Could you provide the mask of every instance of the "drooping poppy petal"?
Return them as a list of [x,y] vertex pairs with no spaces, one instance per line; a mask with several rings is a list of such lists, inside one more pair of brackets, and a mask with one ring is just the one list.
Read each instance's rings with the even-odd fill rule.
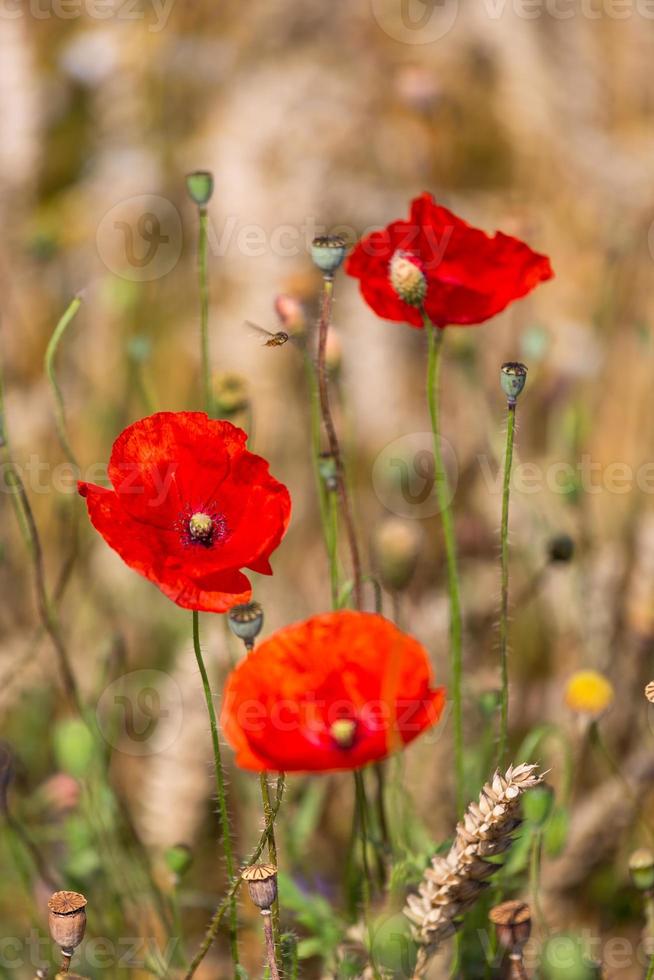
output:
[[353,769],[384,758],[397,749],[403,747],[439,720],[445,700],[444,688],[433,688],[428,654],[420,644],[383,617],[376,614],[342,611],[317,616],[279,631],[255,648],[231,674],[226,685],[222,713],[222,729],[236,752],[236,762],[245,769],[306,772]]
[[[416,327],[423,327],[422,308],[436,326],[478,324],[498,314],[512,302],[526,295],[541,282],[554,276],[549,259],[544,255],[535,252],[520,240],[499,232],[491,237],[436,203],[430,194],[424,193],[412,202],[409,221],[395,221],[384,229],[371,233],[359,242],[347,260],[346,271],[360,281],[361,294],[368,304],[381,318],[408,323]],[[390,268],[393,257],[399,254],[414,257],[426,280],[426,294],[422,303],[414,304],[402,299],[391,281]]]
[[250,583],[240,569],[247,568],[271,575],[269,557],[282,540],[290,518],[290,499],[287,489],[270,475],[267,462],[246,449],[246,433],[226,421],[209,419],[205,413],[160,413],[132,424],[116,439],[108,470],[113,490],[80,481],[79,492],[85,499],[92,524],[129,566],[150,580],[180,607],[221,613],[251,597]]

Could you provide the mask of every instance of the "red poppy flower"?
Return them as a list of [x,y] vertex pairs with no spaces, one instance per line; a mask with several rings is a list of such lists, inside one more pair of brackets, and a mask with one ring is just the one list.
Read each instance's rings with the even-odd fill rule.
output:
[[380,615],[347,611],[319,615],[275,633],[250,653],[228,677],[222,711],[223,732],[236,751],[236,763],[245,769],[281,771],[322,771],[354,769],[382,758],[408,743],[439,720],[445,700],[444,688],[431,688],[431,671],[427,653],[421,645]]
[[[548,258],[533,251],[522,241],[499,232],[492,237],[467,223],[436,203],[430,194],[424,193],[412,202],[409,221],[394,221],[387,228],[372,233],[361,240],[348,258],[345,271],[360,280],[361,293],[368,304],[380,317],[390,320],[406,322],[416,327],[423,327],[422,306],[434,325],[442,327],[452,324],[478,324],[499,313],[513,301],[527,294],[539,283],[552,277],[553,272]],[[391,263],[397,263],[395,286],[391,280]]]
[[189,609],[223,612],[251,597],[250,583],[240,569],[245,568],[265,574],[273,574],[268,559],[284,535],[291,514],[288,489],[271,477],[267,462],[246,450],[246,433],[226,421],[209,419],[205,413],[162,412],[139,421],[124,430],[113,445],[108,471],[113,490],[80,481],[79,491],[86,499],[90,519],[96,529],[129,566],[149,579],[177,604]]

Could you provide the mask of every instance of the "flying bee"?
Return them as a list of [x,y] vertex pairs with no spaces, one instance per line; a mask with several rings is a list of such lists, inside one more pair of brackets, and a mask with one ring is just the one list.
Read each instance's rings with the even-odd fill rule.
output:
[[280,330],[274,333],[267,330],[260,326],[249,321],[245,321],[248,328],[265,338],[264,345],[268,347],[278,347],[287,343],[290,338],[287,332]]

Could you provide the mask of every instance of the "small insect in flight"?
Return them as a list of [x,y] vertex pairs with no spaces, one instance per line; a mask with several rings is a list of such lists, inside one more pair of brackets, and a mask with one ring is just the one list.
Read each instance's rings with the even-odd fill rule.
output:
[[260,326],[249,321],[246,321],[246,325],[253,331],[266,338],[263,344],[268,347],[278,347],[286,344],[289,339],[289,334],[284,331],[280,330],[274,333],[267,330]]

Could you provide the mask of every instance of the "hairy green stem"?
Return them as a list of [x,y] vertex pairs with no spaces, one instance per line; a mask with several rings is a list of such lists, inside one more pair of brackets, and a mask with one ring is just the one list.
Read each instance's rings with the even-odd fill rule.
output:
[[[242,870],[258,861],[268,841],[268,831],[266,827],[261,835],[259,842],[243,864],[238,874],[233,878],[225,895],[215,912],[206,931],[204,939],[182,980],[191,980],[195,973],[207,954],[217,935],[223,918],[227,909],[234,900],[242,881]],[[282,802],[285,784],[278,779],[276,800],[272,810],[272,820],[276,817]]]
[[[195,609],[192,614],[193,620],[193,645],[201,677],[209,716],[214,758],[216,788],[221,824],[223,847],[227,870],[230,881],[233,877],[235,868],[231,836],[231,828],[228,809],[217,719],[209,680],[204,661],[200,642],[199,623],[199,614]],[[236,900],[232,897],[230,904],[230,946],[235,975],[239,964],[237,912]]]
[[457,814],[463,814],[465,796],[464,779],[462,696],[462,622],[455,535],[450,502],[449,484],[442,455],[440,439],[440,372],[442,356],[443,331],[436,328],[425,314],[424,321],[428,341],[427,396],[434,442],[434,478],[442,525],[446,558],[450,607],[450,635],[451,681],[453,705],[454,749]]
[[69,462],[79,471],[78,463],[69,441],[66,428],[64,398],[56,377],[54,360],[59,344],[67,329],[82,305],[82,300],[80,296],[76,296],[70,303],[58,322],[47,346],[44,361],[44,367],[52,390],[55,406],[55,423],[60,444]]
[[205,410],[210,417],[213,413],[214,406],[211,375],[211,368],[209,338],[209,299],[208,276],[208,216],[205,208],[199,207],[198,255],[198,270],[200,301],[201,362],[201,372],[203,396]]
[[501,531],[501,603],[499,627],[500,664],[501,674],[500,730],[498,748],[498,765],[500,769],[504,768],[508,743],[509,682],[508,669],[508,616],[509,594],[509,520],[510,484],[513,455],[516,405],[509,403],[507,407],[508,414],[502,502]]
[[324,427],[328,440],[330,452],[334,461],[337,486],[343,520],[351,558],[353,582],[353,591],[356,608],[361,610],[363,602],[363,579],[360,553],[356,535],[354,520],[348,492],[344,465],[338,438],[330,407],[326,360],[326,345],[331,319],[333,300],[333,280],[325,276],[323,283],[319,328],[317,371],[319,398]]

